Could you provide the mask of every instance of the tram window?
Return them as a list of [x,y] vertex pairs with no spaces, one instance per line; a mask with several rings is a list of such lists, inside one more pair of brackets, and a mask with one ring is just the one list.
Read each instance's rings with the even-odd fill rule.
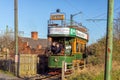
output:
[[83,53],[85,50],[85,45],[83,44],[81,44],[81,52]]
[[83,45],[81,43],[80,48],[80,52],[83,52]]
[[82,46],[82,44],[80,44],[80,52],[82,52],[83,51]]
[[78,52],[80,52],[81,44],[80,43],[78,44],[79,48]]
[[72,49],[71,45],[69,41],[66,41],[65,44],[65,52],[66,54],[70,54],[71,53],[71,49]]
[[80,44],[76,43],[76,51],[79,52],[79,45]]

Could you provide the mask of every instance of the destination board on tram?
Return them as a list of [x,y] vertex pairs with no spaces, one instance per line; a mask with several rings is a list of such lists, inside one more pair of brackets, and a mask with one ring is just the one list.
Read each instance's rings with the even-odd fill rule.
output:
[[50,19],[53,20],[64,20],[65,19],[64,14],[54,14],[50,16]]

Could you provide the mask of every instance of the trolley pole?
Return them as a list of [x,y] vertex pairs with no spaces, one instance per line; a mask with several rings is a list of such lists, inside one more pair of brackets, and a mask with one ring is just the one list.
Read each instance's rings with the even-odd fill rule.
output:
[[112,71],[111,73],[112,69],[112,50],[113,46],[112,48],[113,42],[113,14],[114,4],[114,0],[108,0],[108,5],[107,18],[107,31],[106,44],[106,48],[105,61],[105,71],[104,80],[111,80],[111,75]]
[[73,15],[71,13],[70,18],[70,24],[72,27],[73,23]]
[[79,13],[71,14],[70,17],[70,24],[72,27],[73,23],[73,17],[79,14],[82,14],[82,12],[77,12]]
[[14,29],[15,33],[14,31],[15,39],[14,37],[15,41],[15,75],[18,76],[18,66],[19,68],[18,63],[18,55],[19,57],[18,52],[18,0],[14,0]]

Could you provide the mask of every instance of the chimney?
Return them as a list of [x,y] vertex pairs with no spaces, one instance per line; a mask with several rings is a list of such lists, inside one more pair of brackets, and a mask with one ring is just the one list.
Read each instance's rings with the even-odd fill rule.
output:
[[38,32],[31,32],[31,38],[34,40],[38,40]]

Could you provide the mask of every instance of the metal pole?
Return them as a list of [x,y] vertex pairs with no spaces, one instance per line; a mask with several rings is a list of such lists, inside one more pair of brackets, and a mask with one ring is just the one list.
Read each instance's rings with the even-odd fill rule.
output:
[[18,76],[18,0],[14,0],[14,29],[15,33],[14,31],[15,37],[15,75]]
[[108,0],[108,11],[107,15],[108,13],[107,18],[108,16],[107,21],[107,35],[106,39],[107,37],[106,42],[106,48],[105,61],[105,73],[104,80],[111,80],[111,76],[112,64],[112,50],[113,46],[112,48],[113,42],[113,14],[114,4],[114,0]]
[[70,17],[70,24],[72,27],[73,23],[73,17],[79,14],[82,14],[82,12],[77,12],[79,13],[71,14]]

